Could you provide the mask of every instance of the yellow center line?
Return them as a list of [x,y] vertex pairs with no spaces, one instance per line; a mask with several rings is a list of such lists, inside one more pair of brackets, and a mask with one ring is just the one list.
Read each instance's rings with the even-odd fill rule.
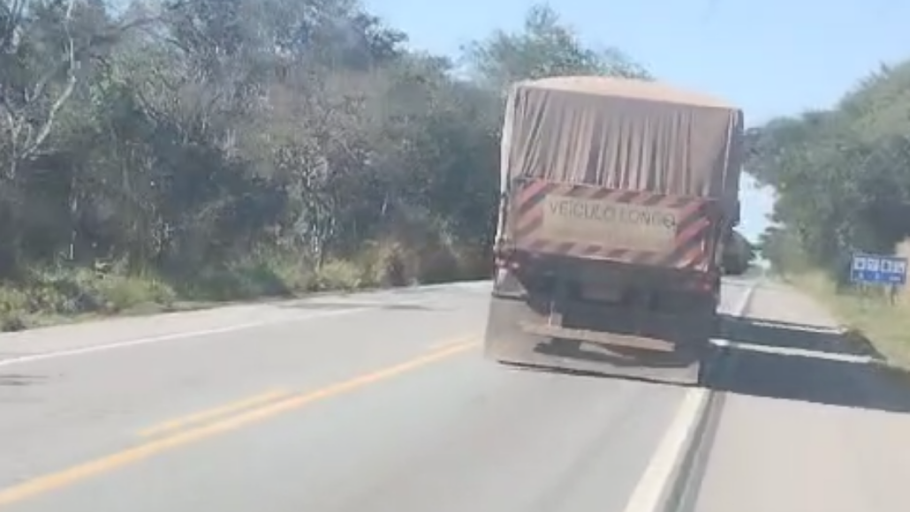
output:
[[317,390],[287,398],[205,425],[178,432],[170,436],[150,441],[129,449],[55,473],[39,477],[0,491],[0,506],[10,504],[75,483],[82,480],[140,461],[169,450],[249,425],[330,397],[337,396],[445,359],[477,346],[476,342],[470,341],[432,352],[405,362],[370,373]]
[[136,434],[141,437],[150,437],[157,436],[170,431],[177,430],[195,424],[201,423],[262,404],[289,396],[291,392],[284,390],[273,390],[253,397],[206,410],[146,428]]
[[451,347],[455,346],[459,346],[465,343],[470,339],[471,340],[476,339],[476,335],[471,337],[465,337],[453,339],[444,340],[430,345],[429,350],[433,351],[438,350],[442,350]]

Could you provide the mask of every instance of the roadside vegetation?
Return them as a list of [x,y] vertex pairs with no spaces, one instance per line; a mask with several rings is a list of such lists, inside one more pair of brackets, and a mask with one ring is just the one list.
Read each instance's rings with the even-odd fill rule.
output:
[[853,286],[849,281],[850,255],[856,251],[910,256],[910,75],[910,60],[893,66],[884,66],[861,81],[830,110],[807,112],[797,117],[777,119],[750,131],[748,170],[763,184],[773,186],[778,195],[772,219],[776,223],[759,240],[763,257],[771,262],[774,271],[827,304],[847,325],[868,338],[879,351],[902,365],[910,367],[910,292]]
[[499,112],[504,86],[516,79],[566,73],[648,76],[645,71],[617,50],[595,51],[584,46],[548,7],[530,9],[523,30],[513,33],[496,32],[464,49],[463,63],[407,49],[407,35],[365,11],[356,0],[173,0],[106,3],[102,0],[12,0],[0,4],[0,330],[17,330],[45,322],[91,315],[194,307],[220,301],[478,278],[487,276],[497,194]]

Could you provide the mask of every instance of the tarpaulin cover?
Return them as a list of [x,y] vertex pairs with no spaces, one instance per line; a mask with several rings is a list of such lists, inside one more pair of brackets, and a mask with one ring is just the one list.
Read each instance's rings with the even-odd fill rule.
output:
[[591,76],[579,77],[555,77],[517,83],[512,88],[507,103],[502,137],[501,184],[505,192],[511,177],[541,178],[564,183],[587,184],[615,189],[720,199],[730,215],[738,217],[738,194],[741,163],[742,111],[718,99],[652,82]]

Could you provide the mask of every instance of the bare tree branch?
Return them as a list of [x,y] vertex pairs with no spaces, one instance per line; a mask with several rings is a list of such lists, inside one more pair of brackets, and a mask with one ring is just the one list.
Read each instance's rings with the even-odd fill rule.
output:
[[75,0],[69,0],[64,19],[64,30],[67,37],[67,46],[66,65],[68,69],[66,85],[61,93],[53,102],[47,114],[45,121],[41,126],[36,137],[31,140],[29,144],[20,154],[20,159],[26,159],[32,157],[44,143],[51,131],[58,113],[71,96],[77,83],[75,72],[78,66],[75,55],[75,45],[70,25],[75,4]]

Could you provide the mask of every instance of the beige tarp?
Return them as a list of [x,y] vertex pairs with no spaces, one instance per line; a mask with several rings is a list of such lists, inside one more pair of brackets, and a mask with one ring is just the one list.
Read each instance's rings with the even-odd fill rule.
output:
[[512,89],[507,103],[502,140],[501,183],[505,192],[510,177],[542,177],[560,182],[589,184],[619,189],[720,199],[733,217],[738,217],[738,197],[743,120],[741,111],[719,100],[655,83],[600,77],[556,77],[517,83]]

